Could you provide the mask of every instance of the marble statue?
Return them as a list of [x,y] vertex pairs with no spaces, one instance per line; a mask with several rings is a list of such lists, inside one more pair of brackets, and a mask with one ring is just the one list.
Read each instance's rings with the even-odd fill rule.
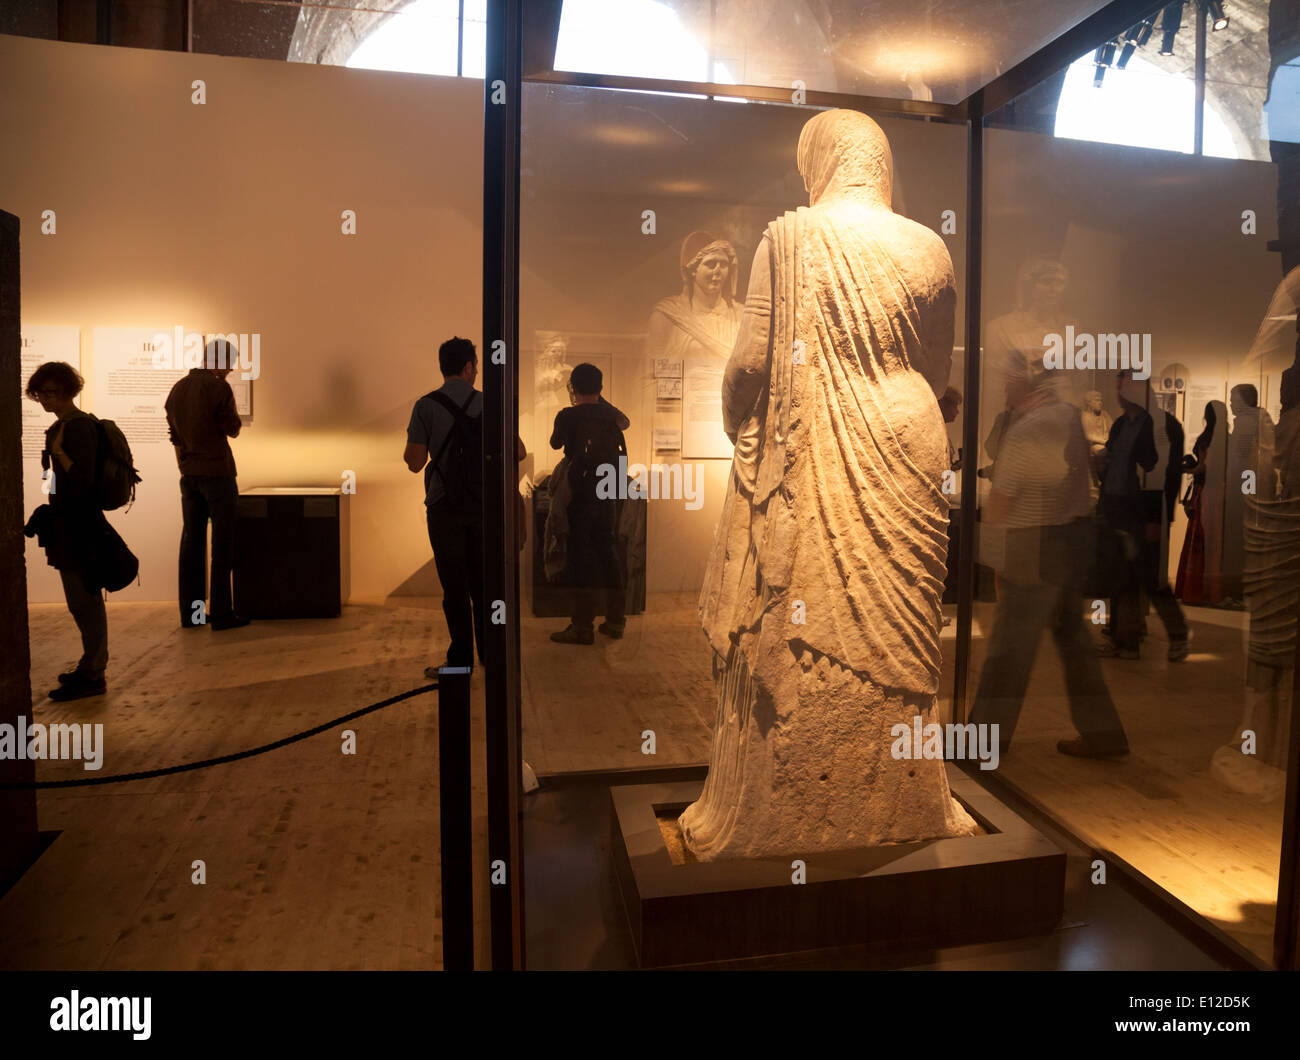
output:
[[541,351],[537,356],[534,367],[534,383],[537,400],[549,403],[568,404],[567,385],[573,366],[568,363],[568,337],[561,332],[540,331],[535,334]]
[[942,759],[892,756],[894,727],[938,723],[940,598],[945,571],[948,507],[940,486],[949,455],[938,399],[949,379],[956,299],[951,259],[939,236],[891,211],[892,157],[883,130],[861,113],[834,109],[811,118],[800,134],[796,158],[811,203],[769,223],[754,259],[741,327],[722,382],[724,428],[735,444],[730,483],[700,599],[700,616],[713,654],[718,699],[709,773],[702,795],[679,817],[685,843],[698,859],[796,855],[974,834],[977,825],[950,793]]
[[[679,259],[681,291],[656,303],[648,321],[645,351],[647,370],[641,401],[642,422],[648,426],[664,419],[655,415],[656,409],[675,414],[673,421],[682,434],[680,445],[687,445],[682,403],[659,405],[657,373],[649,371],[661,359],[680,366],[664,375],[677,374],[684,389],[693,373],[702,369],[706,376],[720,374],[728,358],[739,327],[742,308],[736,297],[737,255],[730,241],[705,230],[691,232],[682,243]],[[690,452],[683,455],[730,457],[732,451],[720,431],[714,430],[708,452]],[[721,419],[716,409],[709,411],[712,422]]]
[[679,260],[683,286],[680,293],[660,300],[653,309],[649,323],[646,350],[648,359],[681,360],[695,356],[704,356],[722,361],[728,358],[740,324],[741,307],[736,302],[737,256],[731,243],[706,231],[694,231],[682,243]]
[[[1031,258],[1022,263],[1017,274],[1017,309],[989,321],[984,342],[988,378],[985,385],[990,394],[1001,395],[1006,385],[1002,377],[1009,364],[1016,363],[1015,357],[1045,350],[1045,337],[1050,333],[1064,336],[1066,327],[1075,321],[1062,307],[1069,276],[1068,271],[1060,262],[1044,258]],[[1073,392],[1074,380],[1070,378],[1058,383],[1062,398],[1073,403],[1077,395]],[[999,404],[991,404],[989,409],[997,408]]]
[[1102,407],[1102,394],[1096,390],[1088,390],[1084,396],[1084,404],[1080,411],[1080,416],[1084,434],[1089,446],[1091,474],[1091,495],[1094,502],[1098,501],[1100,484],[1096,470],[1101,454],[1106,448],[1114,418]]

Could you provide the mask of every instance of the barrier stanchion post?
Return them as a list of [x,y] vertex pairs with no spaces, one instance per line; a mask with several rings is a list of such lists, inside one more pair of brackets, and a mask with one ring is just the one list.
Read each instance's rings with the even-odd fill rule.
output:
[[439,669],[438,692],[441,882],[443,941],[443,970],[448,971],[472,971],[474,967],[470,711],[470,668],[444,667]]

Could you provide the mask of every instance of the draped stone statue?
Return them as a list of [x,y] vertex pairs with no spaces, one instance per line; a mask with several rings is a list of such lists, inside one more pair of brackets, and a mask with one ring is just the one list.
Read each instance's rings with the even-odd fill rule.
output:
[[891,212],[892,159],[887,139],[875,122],[860,113],[840,110],[821,113],[804,126],[796,156],[811,202],[769,224],[755,256],[741,326],[722,384],[724,427],[736,445],[728,492],[700,599],[700,617],[713,653],[718,702],[709,773],[702,795],[679,818],[685,842],[699,859],[812,853],[974,833],[976,824],[950,794],[942,759],[893,758],[893,726],[938,722],[940,599],[945,571],[948,509],[941,487],[948,446],[936,397],[947,384],[953,343],[955,290],[950,256],[937,234]]

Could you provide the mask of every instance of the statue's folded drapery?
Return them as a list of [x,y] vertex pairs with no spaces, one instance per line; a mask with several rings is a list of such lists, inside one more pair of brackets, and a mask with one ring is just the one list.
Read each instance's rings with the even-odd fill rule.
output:
[[714,653],[718,703],[709,774],[700,797],[679,818],[685,843],[699,859],[797,854],[972,834],[977,826],[950,794],[942,759],[892,756],[895,727],[937,722],[940,604],[947,545],[948,506],[941,487],[948,464],[947,439],[936,396],[948,382],[955,298],[950,257],[939,236],[889,209],[891,160],[880,128],[861,114],[831,110],[811,120],[800,138],[799,163],[812,202],[770,223],[755,256],[740,330],[723,379],[723,425],[736,442],[728,493],[699,601],[702,624]]
[[[731,485],[701,597],[701,619],[713,649],[724,657],[737,642],[751,663],[765,650],[784,651],[794,601],[816,599],[797,635],[812,650],[889,688],[933,695],[939,674],[938,618],[947,547],[948,507],[941,491],[945,431],[926,376],[946,382],[949,364],[928,365],[916,303],[889,252],[860,228],[850,236],[836,229],[853,221],[853,210],[813,212],[804,207],[777,220],[765,232],[773,294],[766,371],[746,374],[770,380],[739,427]],[[774,619],[765,635],[762,619],[766,612]],[[754,549],[752,571],[745,552]]]

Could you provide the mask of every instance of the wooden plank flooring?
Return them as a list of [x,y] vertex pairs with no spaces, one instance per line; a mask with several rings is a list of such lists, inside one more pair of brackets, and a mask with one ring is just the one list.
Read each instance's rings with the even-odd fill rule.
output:
[[[1192,658],[1179,665],[1166,662],[1164,633],[1154,613],[1149,620],[1152,633],[1141,661],[1102,660],[1103,670],[1129,734],[1134,753],[1120,763],[1076,760],[1056,752],[1056,740],[1074,737],[1055,648],[1045,634],[1013,750],[999,771],[1084,837],[1122,857],[1261,956],[1270,956],[1281,832],[1281,805],[1263,806],[1224,787],[1209,774],[1210,755],[1233,734],[1241,718],[1244,689],[1244,615],[1195,609],[1188,611],[1195,633]],[[565,620],[525,618],[522,639],[525,754],[539,772],[595,771],[708,762],[714,706],[709,653],[695,613],[693,594],[651,594],[646,615],[630,617],[624,641],[597,637],[593,647],[552,645],[547,638]],[[994,617],[993,605],[977,605],[971,687],[977,683]],[[951,718],[950,692],[955,653],[954,625],[944,628],[941,715]],[[656,731],[659,752],[652,760],[639,752],[643,729]]]
[[[1124,859],[1259,956],[1271,960],[1282,820],[1281,802],[1265,806],[1220,784],[1210,773],[1211,754],[1234,735],[1244,710],[1244,633],[1240,623],[1188,609],[1194,636],[1191,655],[1184,663],[1168,663],[1163,629],[1153,613],[1148,620],[1150,632],[1139,661],[1103,660],[1103,671],[1130,740],[1131,754],[1121,762],[1072,759],[1055,751],[1056,740],[1074,737],[1057,654],[1046,635],[1041,645],[1027,701],[1011,751],[998,771],[1082,837]],[[977,681],[985,643],[977,640],[972,676]],[[991,626],[992,608],[981,604],[986,623]]]
[[[337,730],[246,761],[155,780],[40,793],[41,828],[63,833],[0,904],[0,968],[430,968],[440,963],[436,700],[431,694],[357,720],[358,755],[341,755]],[[1144,660],[1103,664],[1135,750],[1124,763],[1074,761],[1055,752],[1055,740],[1073,735],[1054,649],[1045,638],[1015,745],[1000,771],[1073,829],[1123,858],[1263,956],[1270,946],[1280,834],[1280,807],[1257,804],[1222,787],[1209,773],[1210,754],[1231,735],[1240,718],[1243,686],[1242,632],[1229,624],[1194,621],[1197,635],[1189,662],[1170,666],[1155,618]],[[422,670],[446,645],[438,600],[393,597],[388,602],[350,605],[339,620],[268,622],[221,634],[179,630],[169,604],[110,604],[110,693],[104,698],[57,706],[42,697],[55,675],[78,655],[75,626],[59,604],[31,607],[35,720],[105,723],[104,775],[199,759],[265,743],[424,682]],[[522,631],[524,755],[540,774],[693,764],[707,761],[714,706],[709,657],[690,594],[655,594],[620,642],[599,637],[593,647],[552,645],[547,636],[565,620],[525,618]],[[484,753],[481,675],[475,675],[474,740],[476,891],[486,892]],[[993,608],[980,604],[972,681],[977,680]],[[41,780],[87,775],[77,763],[45,762],[37,768]],[[207,862],[207,885],[189,882],[194,859]],[[943,641],[946,672],[951,672],[954,643],[950,626]],[[655,730],[657,755],[640,752],[645,729]],[[480,917],[476,932],[482,947],[487,929]]]
[[[436,694],[427,694],[348,723],[358,739],[355,757],[341,754],[340,728],[257,757],[176,776],[89,788],[43,791],[39,798],[41,828],[63,833],[0,903],[0,965],[7,968],[322,969],[435,968],[441,960]],[[110,604],[110,693],[102,698],[57,705],[43,698],[55,674],[78,655],[75,628],[61,605],[31,607],[35,720],[104,723],[104,776],[216,756],[275,740],[427,681],[421,671],[446,645],[441,609],[424,600],[390,605],[350,605],[338,620],[267,622],[224,633],[180,630],[169,604]],[[39,780],[92,776],[73,761],[40,763]],[[475,760],[477,839],[482,846],[484,778],[480,753]],[[476,677],[475,747],[483,746],[481,687]],[[206,861],[207,884],[191,884],[191,864]]]

